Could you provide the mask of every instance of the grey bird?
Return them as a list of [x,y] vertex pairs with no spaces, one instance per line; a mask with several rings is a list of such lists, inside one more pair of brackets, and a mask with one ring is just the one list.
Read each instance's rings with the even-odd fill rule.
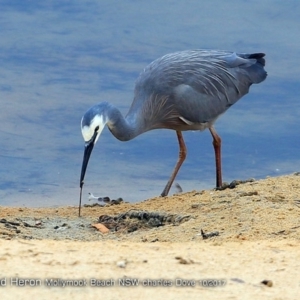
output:
[[188,50],[165,55],[149,64],[139,76],[136,82],[133,101],[125,119],[116,107],[107,102],[102,102],[90,108],[84,115],[81,121],[81,130],[85,143],[85,147],[80,179],[80,192],[79,215],[80,215],[82,189],[89,159],[92,151],[105,125],[107,125],[112,134],[121,141],[128,141],[149,130],[165,128],[175,130],[177,135],[179,146],[179,157],[170,178],[160,196],[167,195],[182,163],[185,159],[187,151],[181,131],[194,130],[204,131],[207,127],[212,135],[215,154],[216,172],[216,187],[222,187],[221,162],[221,140],[213,126],[217,118],[249,91],[250,86],[254,83],[260,83],[268,76],[264,69],[265,61],[263,53],[245,54],[219,50]]

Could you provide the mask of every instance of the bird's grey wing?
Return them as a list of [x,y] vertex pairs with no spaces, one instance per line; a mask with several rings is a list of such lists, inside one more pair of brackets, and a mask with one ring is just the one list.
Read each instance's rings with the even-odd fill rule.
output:
[[264,63],[263,54],[251,55],[239,55],[235,53],[231,53],[217,56],[208,61],[199,63],[199,67],[193,74],[189,71],[182,83],[174,87],[173,94],[176,105],[179,109],[179,113],[186,119],[196,123],[212,122],[221,114],[225,112],[228,108],[239,100],[243,96],[248,93],[250,86],[254,83],[258,83],[264,80],[267,75],[263,67]]
[[149,105],[148,101],[154,101],[148,99],[164,99],[164,110],[169,111],[173,106],[173,116],[179,115],[184,119],[193,123],[203,123],[213,121],[229,107],[247,93],[252,83],[257,83],[265,79],[266,73],[263,68],[264,64],[263,54],[238,54],[226,51],[217,51],[195,50],[179,52],[167,55],[151,63],[138,78],[135,91],[135,98],[131,110],[136,110],[141,106]]

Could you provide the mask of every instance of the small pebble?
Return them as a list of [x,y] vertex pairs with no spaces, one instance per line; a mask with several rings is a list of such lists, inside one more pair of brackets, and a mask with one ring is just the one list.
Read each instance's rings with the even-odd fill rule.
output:
[[270,280],[263,280],[261,283],[269,287],[272,287],[273,286],[273,282]]
[[121,260],[123,261],[118,261],[116,265],[120,268],[125,268],[127,264],[127,261],[125,260]]

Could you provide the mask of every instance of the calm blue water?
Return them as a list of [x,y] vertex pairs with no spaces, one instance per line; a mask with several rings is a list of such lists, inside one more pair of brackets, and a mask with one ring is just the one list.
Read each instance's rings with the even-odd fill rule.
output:
[[[125,115],[132,100],[135,80],[142,69],[153,60],[167,53],[185,49],[206,48],[233,50],[239,52],[266,52],[268,79],[261,84],[252,86],[251,92],[224,114],[216,123],[216,128],[223,141],[223,175],[225,182],[235,179],[258,178],[291,173],[300,169],[299,141],[300,115],[299,82],[300,76],[299,1],[221,1],[157,1],[49,1],[1,0],[0,5],[0,73],[1,124],[0,133],[0,205],[50,206],[61,205],[78,205],[79,180],[83,151],[83,142],[80,130],[80,121],[84,112],[94,104],[105,100],[114,103]],[[87,203],[87,193],[91,192],[98,196],[121,197],[128,201],[138,201],[160,194],[177,160],[178,149],[175,131],[159,130],[146,133],[129,142],[124,143],[117,140],[105,129],[92,154],[85,180],[83,201]],[[188,150],[188,156],[176,180],[185,191],[194,189],[213,188],[215,183],[214,153],[209,132],[188,132],[184,134]]]

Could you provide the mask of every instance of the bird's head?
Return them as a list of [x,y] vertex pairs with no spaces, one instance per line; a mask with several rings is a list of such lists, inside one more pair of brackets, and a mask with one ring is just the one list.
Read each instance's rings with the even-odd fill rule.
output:
[[84,178],[86,171],[89,159],[92,152],[94,146],[98,140],[101,133],[107,123],[107,119],[105,115],[99,108],[101,108],[96,106],[89,109],[84,115],[81,121],[81,130],[83,138],[85,142],[85,146],[82,167],[81,171],[80,184],[81,189],[84,182]]

